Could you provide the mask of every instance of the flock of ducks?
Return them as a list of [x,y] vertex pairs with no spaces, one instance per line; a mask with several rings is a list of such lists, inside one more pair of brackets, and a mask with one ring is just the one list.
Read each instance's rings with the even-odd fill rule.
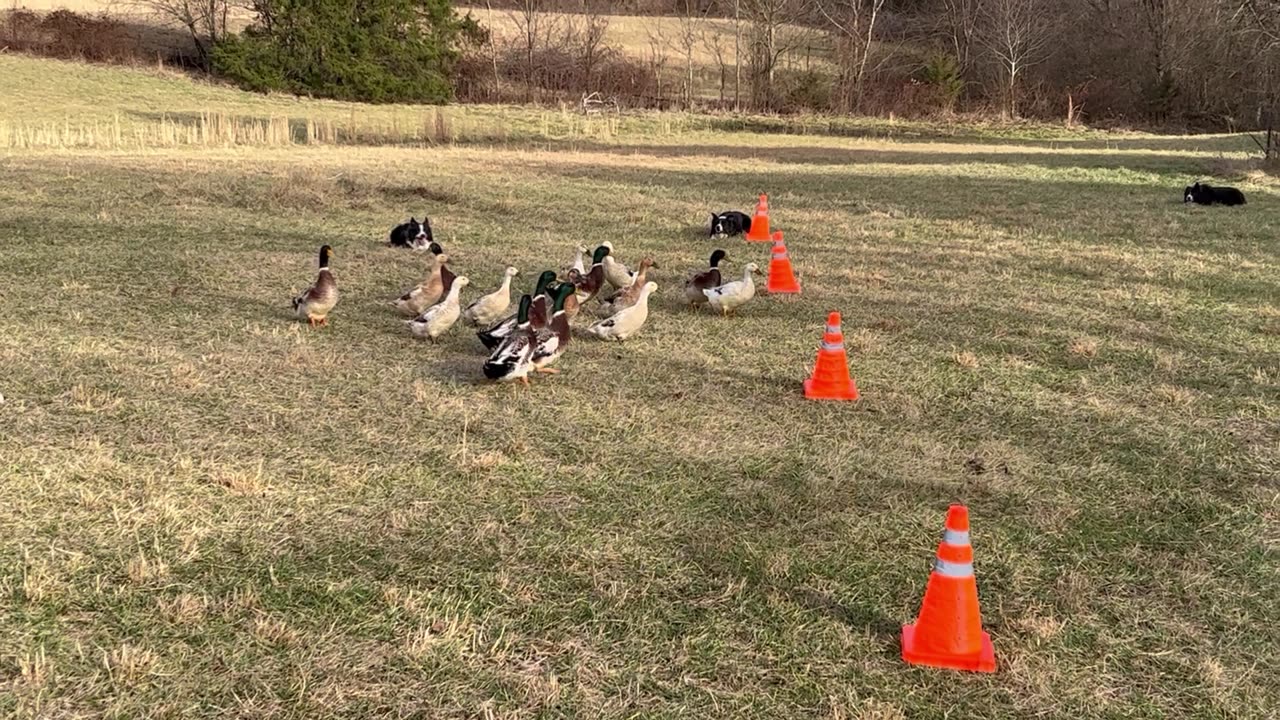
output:
[[[593,299],[597,320],[586,328],[586,333],[603,340],[625,341],[643,328],[649,316],[649,299],[659,286],[647,278],[650,270],[658,267],[652,258],[644,257],[633,271],[613,256],[613,245],[607,241],[590,253],[590,266],[586,265],[588,247],[578,245],[573,262],[562,275],[550,269],[540,274],[531,293],[519,296],[516,312],[510,313],[513,280],[520,274],[516,267],[507,267],[497,288],[463,307],[461,293],[470,284],[468,277],[455,275],[447,266],[450,259],[438,243],[431,242],[427,277],[389,304],[408,319],[404,321],[412,335],[434,342],[460,321],[471,327],[490,354],[482,367],[485,377],[500,382],[520,381],[527,385],[530,373],[556,373],[552,366],[563,354],[572,339],[571,323]],[[711,254],[707,268],[697,270],[685,283],[685,298],[692,309],[705,305],[727,317],[755,296],[753,275],[761,273],[755,262],[746,265],[741,280],[724,283],[719,265],[728,259],[724,250],[718,249]],[[334,252],[328,244],[320,248],[319,271],[314,284],[291,301],[297,318],[313,327],[328,325],[328,316],[339,300],[338,288],[329,265]]]

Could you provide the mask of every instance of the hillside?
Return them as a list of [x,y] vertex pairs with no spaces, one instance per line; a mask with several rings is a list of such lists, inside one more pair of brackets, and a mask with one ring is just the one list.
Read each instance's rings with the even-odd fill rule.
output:
[[662,143],[673,137],[695,140],[726,137],[722,131],[750,131],[750,135],[730,134],[735,143],[775,144],[774,132],[813,139],[787,141],[821,143],[824,136],[909,140],[945,139],[969,142],[1111,149],[1193,155],[1242,157],[1256,146],[1244,135],[1202,135],[1180,141],[1141,133],[1110,133],[1041,124],[938,123],[864,118],[730,116],[683,113],[629,112],[620,116],[584,117],[571,110],[554,111],[517,106],[463,105],[444,107],[373,105],[244,92],[220,83],[199,80],[180,72],[117,68],[0,54],[0,92],[15,100],[0,107],[0,147],[128,147],[138,149],[178,146],[275,145],[316,143],[359,145],[550,141],[574,143]]

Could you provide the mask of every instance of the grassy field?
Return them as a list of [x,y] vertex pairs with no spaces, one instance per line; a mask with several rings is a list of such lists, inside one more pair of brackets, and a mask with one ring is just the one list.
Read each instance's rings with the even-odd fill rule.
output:
[[[1245,209],[1184,208],[1181,186],[1238,161],[1247,140],[935,128],[894,125],[891,139],[784,133],[779,121],[735,119],[751,133],[679,117],[625,117],[605,139],[544,132],[538,111],[453,108],[462,117],[524,118],[530,136],[427,148],[406,144],[0,149],[0,717],[182,717],[1267,718],[1280,703],[1273,661],[1280,638],[1280,257],[1277,185],[1265,176],[1232,177],[1251,198]],[[568,263],[574,244],[612,240],[628,263],[650,253],[661,265],[650,325],[622,347],[577,337],[554,376],[526,390],[480,383],[481,346],[459,327],[437,347],[414,341],[384,303],[420,276],[423,258],[379,245],[394,221],[427,212],[475,298],[514,263],[525,288],[540,270]],[[248,96],[163,75],[0,57],[0,122],[70,122],[90,113],[361,114],[359,107]],[[908,667],[898,659],[897,630],[917,612],[947,504],[970,505],[984,623],[994,639],[1000,672],[981,677]],[[805,289],[798,299],[759,298],[730,321],[682,309],[679,286],[715,247],[702,234],[708,211],[749,206],[766,190]],[[857,404],[808,404],[799,395],[829,310],[841,310],[852,368],[865,397]],[[291,321],[287,299],[313,279],[315,247],[330,242],[343,299],[323,331]],[[764,248],[728,241],[732,270],[768,259]]]

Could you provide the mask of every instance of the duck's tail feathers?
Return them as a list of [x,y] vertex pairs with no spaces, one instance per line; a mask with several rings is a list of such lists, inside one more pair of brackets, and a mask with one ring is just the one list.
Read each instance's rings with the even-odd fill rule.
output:
[[500,361],[489,361],[484,364],[483,371],[485,377],[491,380],[497,380],[508,375],[514,371],[515,367],[513,363]]

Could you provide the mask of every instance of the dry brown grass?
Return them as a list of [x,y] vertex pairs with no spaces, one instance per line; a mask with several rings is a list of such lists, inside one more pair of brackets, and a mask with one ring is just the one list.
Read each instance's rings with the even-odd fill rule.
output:
[[1088,337],[1079,337],[1071,339],[1067,349],[1071,355],[1079,358],[1090,359],[1097,357],[1100,344],[1097,339]]

